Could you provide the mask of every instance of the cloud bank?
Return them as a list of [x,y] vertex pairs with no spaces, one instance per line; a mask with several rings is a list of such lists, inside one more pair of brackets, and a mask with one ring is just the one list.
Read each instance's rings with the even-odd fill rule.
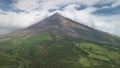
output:
[[[19,11],[15,11],[9,10],[11,11],[5,11],[1,9],[0,10],[0,34],[2,34],[14,31],[18,29],[27,27],[39,21],[40,21],[45,18],[50,16],[51,15],[56,12],[58,12],[64,16],[78,22],[89,26],[103,31],[108,32],[112,34],[120,36],[120,29],[119,31],[120,23],[120,1],[118,0],[84,0],[14,0],[12,1],[14,2],[9,5],[13,7],[11,8],[15,10],[19,9]],[[107,13],[105,12],[109,12],[109,14]],[[109,11],[110,9],[111,11],[111,12]],[[1,3],[4,4],[6,3]],[[112,13],[115,12],[114,14]]]

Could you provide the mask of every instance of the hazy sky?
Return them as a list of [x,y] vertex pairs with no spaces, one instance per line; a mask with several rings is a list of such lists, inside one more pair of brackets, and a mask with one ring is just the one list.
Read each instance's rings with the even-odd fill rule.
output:
[[94,28],[120,36],[120,0],[0,0],[0,34],[8,33],[9,32],[22,28],[28,27],[28,26],[33,24],[53,14],[53,13],[58,12],[64,16],[69,18],[73,20],[87,25]]

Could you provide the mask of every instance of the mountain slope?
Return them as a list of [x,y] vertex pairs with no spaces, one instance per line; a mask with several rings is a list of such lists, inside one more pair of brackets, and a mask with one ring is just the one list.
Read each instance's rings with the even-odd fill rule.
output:
[[58,34],[70,36],[75,38],[79,38],[87,40],[96,42],[105,44],[118,45],[120,44],[119,41],[120,43],[120,36],[119,38],[113,35],[97,30],[94,29],[79,23],[73,21],[60,15],[57,13],[53,15],[52,16],[45,19],[44,20],[37,23],[29,27],[15,32],[7,35],[3,35],[5,36],[9,36],[8,37],[12,36],[13,37],[18,36],[16,37],[23,35],[23,36],[29,34],[43,32],[48,32],[52,34],[54,33],[52,32],[60,33]]
[[58,14],[55,14],[47,18],[42,21],[35,24],[27,28],[8,34],[1,36],[0,43],[0,64],[1,68],[119,68],[120,66],[120,48],[119,46],[120,42],[120,38],[117,38],[117,37],[107,33],[100,31],[94,29],[79,23],[73,21],[62,16]]

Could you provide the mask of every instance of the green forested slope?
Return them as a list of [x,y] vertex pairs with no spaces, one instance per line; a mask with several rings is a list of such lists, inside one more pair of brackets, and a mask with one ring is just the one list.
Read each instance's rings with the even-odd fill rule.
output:
[[49,33],[45,32],[43,32],[36,34],[32,34],[18,38],[14,38],[2,39],[0,41],[0,68],[119,68],[120,64],[120,48],[115,46],[108,45],[102,44],[97,44],[93,42],[87,41],[82,39],[82,40],[80,39],[67,36],[62,36],[58,34],[54,35],[54,36]]

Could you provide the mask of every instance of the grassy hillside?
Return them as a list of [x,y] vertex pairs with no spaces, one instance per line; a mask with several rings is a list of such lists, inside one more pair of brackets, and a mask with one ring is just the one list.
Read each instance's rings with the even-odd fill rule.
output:
[[8,38],[0,39],[0,68],[119,68],[120,66],[120,47],[110,46],[112,45],[99,44],[81,39],[68,36],[64,35],[60,35],[59,33],[54,33],[43,32],[39,33],[26,35],[22,37],[16,38]]

